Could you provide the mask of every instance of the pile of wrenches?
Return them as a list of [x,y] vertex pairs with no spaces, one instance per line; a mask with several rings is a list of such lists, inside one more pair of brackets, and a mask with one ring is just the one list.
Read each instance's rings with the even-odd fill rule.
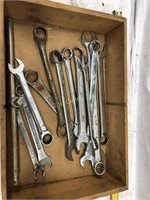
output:
[[[46,128],[37,106],[31,93],[29,87],[30,86],[36,90],[41,95],[51,108],[57,115],[58,122],[57,127],[57,131],[58,136],[63,137],[67,135],[67,146],[65,152],[66,158],[73,161],[72,151],[74,150],[79,153],[81,146],[84,150],[84,154],[80,159],[81,166],[84,167],[84,163],[89,160],[94,171],[98,175],[104,174],[106,167],[102,158],[101,151],[101,144],[107,144],[108,141],[106,125],[105,104],[103,69],[103,59],[106,55],[105,48],[102,49],[101,43],[98,40],[96,34],[90,31],[91,40],[89,42],[86,38],[86,31],[82,34],[81,39],[82,43],[86,49],[87,55],[86,57],[81,48],[77,47],[73,49],[69,48],[64,48],[61,52],[57,50],[53,50],[49,55],[50,61],[55,65],[60,89],[61,99],[59,99],[51,69],[46,50],[46,44],[48,33],[46,27],[37,25],[33,31],[34,39],[37,43],[45,71],[45,72],[49,86],[50,92],[47,89],[41,79],[39,74],[34,70],[29,70],[24,73],[24,65],[22,61],[18,59],[16,59],[19,66],[15,68],[8,64],[10,72],[15,75],[18,80],[20,85],[16,86],[16,96],[12,100],[12,106],[16,109],[17,121],[31,159],[33,166],[33,170],[34,178],[37,179],[37,175],[40,171],[43,176],[45,175],[44,164],[52,164],[52,160],[44,151],[42,145],[48,145],[52,143],[53,139],[52,133]],[[66,85],[68,83],[74,117],[72,121],[69,106]],[[24,122],[23,114],[25,114],[34,144],[36,151],[35,151]],[[76,79],[73,78],[71,58],[72,60],[73,58],[76,71]],[[67,83],[64,78],[65,72],[67,76]],[[29,78],[34,76],[34,80]],[[63,63],[65,67],[65,71],[63,68]],[[40,132],[42,136],[38,136]]]

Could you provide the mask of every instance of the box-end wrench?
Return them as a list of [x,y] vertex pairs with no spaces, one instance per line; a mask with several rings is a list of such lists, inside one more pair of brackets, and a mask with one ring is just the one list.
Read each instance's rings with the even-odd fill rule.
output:
[[45,86],[38,72],[32,69],[30,69],[25,72],[25,77],[27,82],[34,90],[38,92],[41,96],[51,108],[56,114],[56,104],[55,104],[51,95]]
[[82,49],[78,48],[74,48],[73,52],[74,62],[75,60],[76,72],[77,89],[78,105],[78,112],[79,124],[79,128],[77,137],[76,141],[76,145],[78,152],[80,149],[80,145],[84,143],[88,143],[89,139],[88,135],[87,134],[86,117],[86,107],[85,102],[84,85],[83,74],[82,70],[83,54]]
[[18,124],[19,127],[24,140],[25,144],[30,156],[33,166],[33,175],[34,179],[37,179],[37,174],[38,176],[39,172],[43,175],[41,176],[45,176],[45,171],[44,169],[40,164],[38,160],[34,150],[30,139],[28,135],[28,133],[25,126],[23,119],[21,115],[21,111],[20,113],[19,109],[16,109],[17,120]]
[[100,117],[101,127],[100,125],[101,131],[101,144],[107,144],[109,140],[108,137],[107,129],[106,124],[106,118],[105,101],[104,84],[104,79],[103,75],[104,77],[103,64],[103,59],[106,55],[106,50],[105,46],[104,46],[102,51],[99,53],[98,66],[98,87],[99,103],[99,109]]
[[19,81],[23,91],[29,104],[30,108],[32,112],[41,134],[41,140],[43,144],[48,145],[52,143],[53,139],[53,135],[47,130],[39,112],[34,100],[32,96],[28,86],[26,80],[24,76],[23,69],[24,71],[24,64],[21,60],[17,59],[16,60],[19,65],[17,68],[13,68],[9,63],[8,66],[8,67],[11,73],[15,75]]
[[61,137],[65,136],[66,134],[65,123],[63,110],[62,105],[59,99],[56,88],[54,83],[54,79],[51,70],[47,55],[46,50],[46,44],[48,33],[46,27],[41,25],[36,25],[33,31],[33,33],[34,39],[38,45],[39,50],[43,64],[47,78],[48,83],[50,88],[50,91],[53,97],[54,103],[56,103],[57,116],[58,120],[58,125],[57,134]]
[[47,164],[52,165],[52,160],[49,156],[48,157],[44,151],[44,150],[42,146],[41,141],[39,137],[38,131],[33,117],[28,104],[24,95],[22,93],[21,97],[19,93],[18,92],[18,91],[21,86],[19,84],[16,88],[16,93],[19,94],[19,97],[16,97],[15,101],[18,106],[23,106],[24,112],[29,126],[30,130],[34,143],[35,147],[37,152],[38,160],[39,161],[41,165],[43,165]]
[[77,96],[75,91],[75,87],[73,77],[71,63],[71,59],[73,55],[73,53],[72,49],[68,48],[64,48],[66,49],[63,49],[62,53],[64,61],[67,74],[67,78],[68,80],[70,93],[72,101],[72,103],[74,114],[74,127],[73,132],[76,137],[77,137],[78,133],[78,117],[77,102]]
[[65,83],[64,76],[62,68],[63,59],[62,55],[59,51],[55,50],[50,53],[50,60],[56,65],[56,69],[59,83],[60,89],[62,100],[63,105],[64,113],[66,124],[67,133],[68,143],[66,151],[66,156],[68,159],[73,161],[72,152],[74,148],[75,150],[75,137],[73,133],[72,126],[72,124],[70,114],[69,105],[67,103],[68,99],[67,94]]

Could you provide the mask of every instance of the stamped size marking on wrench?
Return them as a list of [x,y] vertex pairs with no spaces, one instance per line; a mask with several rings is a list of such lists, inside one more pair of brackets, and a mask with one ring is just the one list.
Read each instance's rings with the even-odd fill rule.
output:
[[34,38],[38,45],[39,50],[43,64],[47,78],[50,89],[50,91],[53,97],[54,102],[56,105],[57,115],[58,121],[58,125],[57,134],[61,137],[65,136],[66,134],[65,123],[63,109],[60,102],[57,92],[54,82],[53,76],[51,70],[46,51],[46,44],[48,33],[46,27],[39,25],[38,25],[34,28],[33,32]]
[[32,88],[36,90],[47,103],[52,109],[56,114],[56,106],[51,95],[48,91],[44,84],[39,75],[39,73],[34,70],[30,69],[31,70],[27,70],[25,73],[25,77],[27,82]]
[[89,139],[88,135],[87,135],[86,118],[86,112],[85,101],[84,88],[84,84],[82,68],[82,64],[83,54],[81,49],[79,48],[75,48],[74,51],[74,57],[76,69],[76,74],[77,86],[78,104],[78,110],[79,124],[78,137],[77,135],[76,145],[78,152],[80,149],[80,145],[83,143],[88,143]]
[[47,129],[43,121],[36,105],[30,91],[25,78],[23,73],[24,67],[24,65],[22,61],[18,59],[16,59],[19,65],[17,68],[13,68],[9,63],[8,65],[10,72],[16,76],[19,81],[26,98],[29,104],[31,110],[33,114],[37,124],[40,132],[41,134],[41,140],[43,144],[48,145],[52,143],[53,139],[53,135]]
[[77,103],[76,98],[77,100],[77,96],[75,91],[75,87],[73,77],[71,65],[71,59],[73,55],[73,53],[71,49],[69,48],[65,48],[62,53],[65,64],[67,74],[67,78],[68,80],[70,93],[72,101],[73,108],[74,114],[74,127],[73,132],[76,137],[77,137],[78,133],[78,116]]
[[72,153],[72,152],[75,147],[75,137],[73,133],[72,126],[71,118],[70,116],[69,105],[65,102],[68,100],[66,88],[65,83],[64,76],[63,72],[62,67],[63,58],[61,53],[59,51],[55,50],[50,53],[50,58],[52,62],[56,65],[56,69],[58,77],[60,89],[62,100],[63,105],[64,113],[66,124],[67,133],[68,143],[66,151],[66,156],[69,160],[73,160]]

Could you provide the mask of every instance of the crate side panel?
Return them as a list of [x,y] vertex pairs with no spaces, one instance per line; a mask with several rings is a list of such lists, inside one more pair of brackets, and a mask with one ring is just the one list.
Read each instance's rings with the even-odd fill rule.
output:
[[123,185],[111,176],[108,174],[106,174],[100,178],[98,177],[91,176],[68,180],[64,181],[55,182],[51,184],[35,185],[32,187],[21,188],[18,190],[10,190],[9,193],[8,197],[12,199],[64,199],[96,199],[96,198],[112,194],[113,193],[122,191],[126,189]]
[[126,124],[125,114],[126,112],[126,106],[108,106],[106,107],[107,113],[107,124],[109,139],[109,143],[107,144],[106,157],[106,165],[108,173],[109,173],[114,177],[126,185],[127,183],[127,170],[126,161],[127,159],[126,154],[127,156],[126,147]]
[[126,90],[126,76],[125,72],[126,68],[125,57],[125,52],[126,50],[124,46],[125,39],[124,28],[124,24],[122,24],[107,34],[106,35],[105,41],[106,41],[107,52],[106,61],[105,73],[106,77],[106,101],[110,103],[110,102],[118,104],[123,103],[127,103],[125,102]]
[[6,15],[13,17],[14,19],[26,21],[35,22],[65,27],[65,28],[82,30],[83,31],[96,30],[97,32],[104,33],[108,32],[120,24],[122,20],[126,20],[125,19],[117,17],[115,17],[103,14],[95,11],[91,11],[79,8],[74,8],[66,6],[62,4],[55,4],[51,2],[45,1],[46,2],[42,4],[44,5],[34,4],[37,3],[33,1],[33,3],[28,1],[28,4],[27,2],[19,1],[6,1],[5,4],[5,10]]

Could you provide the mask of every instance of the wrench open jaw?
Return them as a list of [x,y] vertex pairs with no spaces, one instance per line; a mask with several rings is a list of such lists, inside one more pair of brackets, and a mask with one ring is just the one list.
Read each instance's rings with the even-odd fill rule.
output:
[[15,75],[22,73],[24,69],[24,64],[21,60],[17,59],[14,59],[17,61],[18,65],[18,67],[17,68],[13,68],[11,64],[8,63],[8,67],[11,73]]
[[33,169],[33,176],[35,180],[37,180],[39,175],[42,175],[42,177],[45,177],[45,169],[41,166],[37,166],[37,167]]

